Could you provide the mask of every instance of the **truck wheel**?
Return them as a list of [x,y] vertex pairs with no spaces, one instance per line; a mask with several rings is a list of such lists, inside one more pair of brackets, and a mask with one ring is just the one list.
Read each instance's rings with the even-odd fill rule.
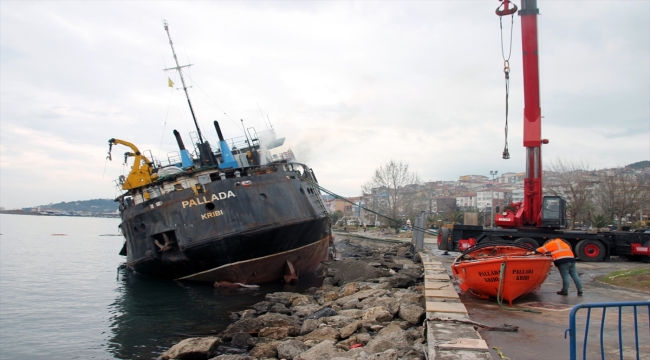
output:
[[601,261],[605,257],[606,253],[606,249],[604,245],[599,241],[595,240],[586,239],[578,242],[576,246],[576,254],[579,259],[583,261],[590,262]]
[[531,238],[525,237],[523,238],[519,238],[515,240],[515,243],[522,244],[528,247],[533,250],[537,249],[539,246],[538,242]]
[[447,246],[447,250],[451,251],[455,251],[454,241],[453,240],[453,236],[448,236]]
[[448,233],[448,229],[446,228],[440,228],[438,234],[437,243],[439,251],[440,250],[447,250],[448,242],[447,243]]

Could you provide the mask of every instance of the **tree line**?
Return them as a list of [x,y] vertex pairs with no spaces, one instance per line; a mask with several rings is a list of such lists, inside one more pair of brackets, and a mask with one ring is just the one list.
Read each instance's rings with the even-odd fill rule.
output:
[[[641,211],[650,209],[650,181],[647,174],[639,174],[626,168],[619,168],[598,171],[590,170],[587,163],[557,159],[546,166],[543,186],[545,195],[560,195],[567,201],[566,212],[569,228],[574,229],[576,225],[600,228],[616,223],[619,230],[627,226],[637,228],[648,225],[642,223]],[[463,224],[464,212],[454,204],[444,211],[432,212],[432,202],[434,197],[440,194],[440,190],[423,184],[416,172],[410,171],[408,163],[392,160],[376,169],[371,179],[362,185],[363,200],[366,207],[389,217],[391,221],[383,219],[383,223],[395,227],[400,227],[409,219],[413,220],[424,210],[427,214],[427,226],[434,227],[444,224]],[[476,209],[480,226],[490,224],[490,214],[481,209]]]

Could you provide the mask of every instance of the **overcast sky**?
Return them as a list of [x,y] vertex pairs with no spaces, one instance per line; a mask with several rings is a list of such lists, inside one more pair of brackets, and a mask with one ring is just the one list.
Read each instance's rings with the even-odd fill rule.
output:
[[[524,171],[525,162],[522,141],[523,105],[520,17],[515,16],[511,69],[509,148],[512,159],[503,161],[505,96],[497,1],[323,1],[248,2],[4,1],[0,1],[0,207],[12,208],[95,198],[112,198],[119,194],[112,181],[127,170],[121,164],[124,147],[115,148],[113,162],[106,162],[107,140],[113,137],[129,141],[161,158],[178,149],[171,132],[177,128],[189,145],[193,127],[182,91],[167,87],[168,75],[180,86],[178,75],[161,71],[174,63],[162,20],[167,19],[180,62],[194,64],[187,73],[191,96],[204,134],[216,146],[217,137],[210,122],[219,119],[225,138],[243,135],[239,118],[260,130],[266,129],[266,114],[279,136],[284,136],[299,160],[313,168],[322,186],[344,196],[357,196],[376,168],[393,159],[407,162],[422,180],[457,180],[460,175]],[[587,162],[591,168],[615,167],[650,159],[650,1],[539,1],[540,62],[543,136],[551,141],[543,148],[544,160],[563,159]],[[509,17],[504,19],[505,43],[509,44]]]

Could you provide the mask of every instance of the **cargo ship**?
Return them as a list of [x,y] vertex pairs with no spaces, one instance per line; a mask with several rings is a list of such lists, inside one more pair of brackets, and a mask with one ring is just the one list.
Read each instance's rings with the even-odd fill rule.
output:
[[117,181],[124,193],[117,197],[121,219],[120,229],[126,240],[119,254],[126,256],[126,267],[144,275],[179,280],[256,284],[280,280],[292,282],[301,274],[316,271],[329,256],[332,237],[330,216],[318,188],[315,173],[307,165],[295,162],[291,151],[273,154],[273,150],[283,145],[285,138],[277,138],[272,128],[258,133],[252,128],[244,129],[244,136],[237,139],[224,139],[218,121],[213,122],[220,146],[213,148],[208,142],[198,125],[179,63],[170,36],[167,22],[164,23],[176,65],[173,69],[178,71],[196,127],[192,151],[186,149],[179,133],[173,130],[179,149],[178,156],[170,157],[165,164],[143,153],[131,142],[113,138],[109,140],[109,160],[112,146],[121,145],[129,147],[132,151],[125,153],[125,161],[133,157],[133,165],[128,176],[120,176]]

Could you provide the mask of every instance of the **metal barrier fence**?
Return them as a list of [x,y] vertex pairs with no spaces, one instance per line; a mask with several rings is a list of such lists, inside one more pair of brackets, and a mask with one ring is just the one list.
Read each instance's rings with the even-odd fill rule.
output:
[[[618,352],[620,360],[624,360],[623,321],[623,308],[632,308],[633,312],[634,346],[637,360],[641,357],[639,338],[640,333],[645,334],[642,338],[641,346],[645,348],[648,344],[648,339],[650,339],[650,300],[646,301],[616,302],[578,304],[572,308],[570,315],[570,327],[565,332],[565,339],[568,331],[570,338],[570,359],[573,360],[577,359],[577,348],[576,315],[579,309],[587,308],[585,328],[582,350],[582,359],[587,359],[587,349],[592,309],[598,308],[602,308],[600,328],[600,355],[601,359],[605,360],[605,336],[610,335],[605,333],[605,326],[607,311],[608,308],[618,308]],[[647,333],[643,328],[639,329],[639,313],[637,308],[646,307],[648,312]],[[633,324],[626,321],[628,327]],[[644,354],[644,357],[649,354]]]

